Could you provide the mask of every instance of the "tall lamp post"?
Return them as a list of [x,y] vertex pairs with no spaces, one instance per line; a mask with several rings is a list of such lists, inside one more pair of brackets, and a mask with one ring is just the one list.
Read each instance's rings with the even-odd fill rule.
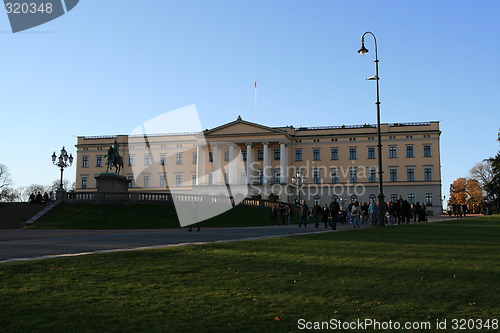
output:
[[[301,203],[299,197],[300,199],[300,189],[303,185],[305,176],[303,176],[302,171],[296,171],[296,172],[292,177],[292,184],[297,188],[297,192],[296,205],[297,207],[297,203],[300,206]],[[298,203],[297,202],[298,199]]]
[[378,152],[378,163],[379,185],[378,205],[379,207],[378,212],[378,216],[379,226],[385,226],[385,220],[384,222],[385,213],[385,209],[383,187],[382,150],[381,136],[380,113],[379,86],[379,74],[378,63],[379,65],[377,43],[375,35],[371,32],[365,32],[361,38],[362,46],[358,51],[361,55],[365,55],[368,51],[365,47],[364,43],[364,39],[365,35],[369,34],[373,36],[375,48],[375,75],[366,79],[369,80],[376,80],[376,96],[377,118]]
[[66,150],[64,146],[63,146],[58,157],[55,152],[52,155],[52,160],[53,164],[60,168],[61,174],[60,183],[58,191],[64,190],[63,187],[63,175],[64,169],[72,165],[74,159],[71,153],[68,155]]

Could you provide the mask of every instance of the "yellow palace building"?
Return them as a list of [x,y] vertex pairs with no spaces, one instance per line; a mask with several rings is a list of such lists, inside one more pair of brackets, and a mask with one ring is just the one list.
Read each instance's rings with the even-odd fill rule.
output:
[[[247,121],[238,116],[237,120],[198,133],[156,133],[144,135],[78,136],[77,153],[76,192],[96,191],[96,177],[107,169],[105,156],[109,147],[116,141],[124,163],[123,170],[119,173],[129,179],[129,191],[191,193],[215,195],[228,192],[236,198],[251,197],[289,202],[304,200],[311,204],[315,201],[327,205],[333,200],[348,202],[352,200],[368,202],[376,198],[379,192],[377,144],[377,125],[302,127],[271,127]],[[385,201],[393,201],[400,197],[411,202],[425,203],[430,214],[440,214],[442,210],[439,121],[429,122],[381,124],[383,175]]]

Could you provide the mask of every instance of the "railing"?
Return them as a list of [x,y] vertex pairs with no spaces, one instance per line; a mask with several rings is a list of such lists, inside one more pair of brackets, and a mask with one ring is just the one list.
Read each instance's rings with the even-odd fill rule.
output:
[[[109,203],[132,204],[144,203],[145,204],[172,204],[180,202],[186,203],[193,202],[204,204],[232,204],[232,199],[227,196],[217,196],[198,194],[177,194],[165,193],[143,192],[68,192],[62,197],[62,202],[69,203]],[[268,208],[277,207],[281,204],[291,205],[287,203],[259,199],[245,198],[237,205],[252,207]]]

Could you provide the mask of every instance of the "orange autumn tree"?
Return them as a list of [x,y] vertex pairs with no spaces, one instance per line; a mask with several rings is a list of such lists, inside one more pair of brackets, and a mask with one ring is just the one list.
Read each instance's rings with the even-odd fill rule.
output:
[[483,200],[483,192],[480,183],[476,179],[468,178],[459,178],[454,181],[450,187],[450,197],[449,204],[456,204],[460,205],[467,204],[469,208],[478,208],[482,204]]

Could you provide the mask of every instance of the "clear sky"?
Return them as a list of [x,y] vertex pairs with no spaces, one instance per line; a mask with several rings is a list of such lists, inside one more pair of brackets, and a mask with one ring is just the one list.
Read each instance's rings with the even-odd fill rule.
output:
[[[24,32],[12,34],[6,13],[0,14],[0,44],[3,52],[0,64],[0,125],[0,163],[8,167],[16,187],[37,184],[48,185],[59,177],[59,170],[52,164],[50,156],[64,145],[69,152],[75,152],[76,136],[127,134],[143,122],[168,111],[192,104],[196,105],[203,128],[210,128],[235,120],[238,116],[270,126],[316,126],[376,123],[375,82],[364,79],[374,74],[373,40],[367,36],[366,47],[372,51],[365,57],[359,57],[360,37],[366,31],[371,31],[377,36],[380,64],[380,87],[382,122],[403,122],[440,121],[443,192],[448,196],[449,184],[456,178],[466,176],[473,164],[496,154],[499,146],[496,140],[499,127],[500,57],[500,0],[431,0],[405,1],[383,0],[156,0],[142,1],[122,0],[88,1],[82,0],[73,10],[57,19]],[[258,81],[258,116],[254,118],[254,81]],[[75,181],[75,169],[74,165],[66,171],[66,178]]]

